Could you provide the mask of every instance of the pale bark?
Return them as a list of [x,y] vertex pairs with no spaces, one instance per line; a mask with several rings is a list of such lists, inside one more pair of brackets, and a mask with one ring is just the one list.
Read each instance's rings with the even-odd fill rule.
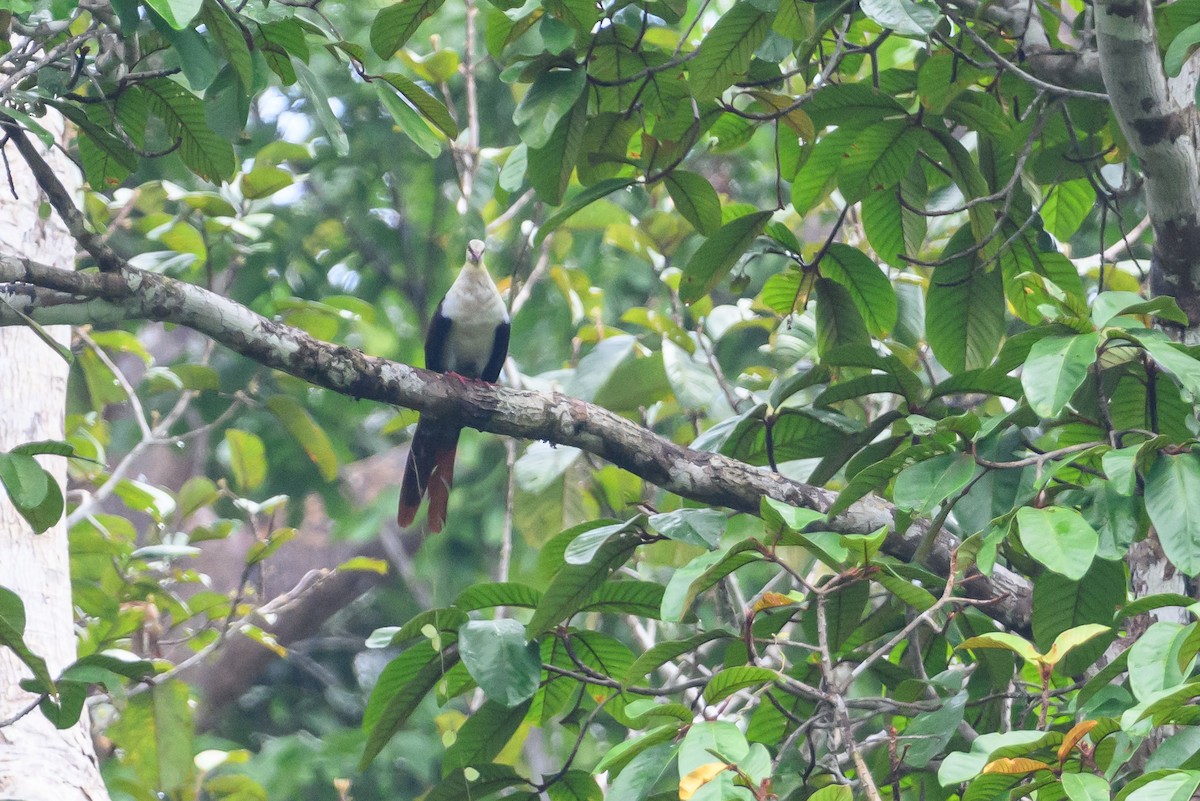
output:
[[1173,84],[1168,82],[1159,52],[1152,8],[1149,0],[1104,0],[1095,4],[1097,42],[1103,76],[1116,118],[1145,175],[1145,202],[1156,235],[1151,275],[1152,294],[1174,296],[1194,327],[1200,323],[1200,188],[1200,167],[1197,156],[1197,117],[1189,85],[1194,85],[1194,71],[1186,70]]
[[[6,494],[0,492],[0,585],[17,593],[24,601],[27,619],[25,640],[33,651],[45,659],[53,676],[76,659],[66,527],[63,522],[36,536],[11,505]],[[59,732],[37,709],[0,730],[0,798],[28,801],[104,801],[109,797],[100,777],[86,717],[77,726]],[[63,437],[67,364],[30,330],[18,327],[0,329],[0,451],[26,442]],[[0,240],[6,248],[66,270],[73,269],[75,243],[56,216],[43,219],[38,211],[44,197],[19,159],[10,159],[18,199],[14,199],[5,187],[0,198]],[[7,720],[28,707],[34,697],[19,688],[18,682],[30,674],[8,649],[0,647],[0,720]],[[74,181],[75,170],[60,153],[52,154],[51,161],[65,181]],[[66,482],[66,464],[62,458],[42,459],[61,486]],[[70,338],[67,328],[51,328],[55,337],[65,343]]]

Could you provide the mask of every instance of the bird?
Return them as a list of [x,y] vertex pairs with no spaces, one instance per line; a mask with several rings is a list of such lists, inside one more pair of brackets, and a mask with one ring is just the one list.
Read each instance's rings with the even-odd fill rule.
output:
[[[455,376],[464,381],[475,380],[496,383],[507,356],[510,332],[510,319],[505,303],[483,261],[485,242],[474,238],[467,245],[466,260],[458,276],[438,305],[430,323],[424,346],[426,369]],[[428,495],[428,529],[434,533],[440,532],[445,524],[448,499],[452,483],[457,444],[462,427],[452,422],[422,416],[418,421],[409,452],[402,481],[397,521],[402,528],[412,524],[424,496]]]

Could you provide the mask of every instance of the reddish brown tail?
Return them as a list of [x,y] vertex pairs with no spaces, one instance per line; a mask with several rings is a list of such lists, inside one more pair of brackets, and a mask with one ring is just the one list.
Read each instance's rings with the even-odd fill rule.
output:
[[449,494],[453,481],[453,473],[459,429],[444,429],[424,422],[418,424],[408,456],[402,483],[397,521],[400,526],[407,527],[414,520],[423,496],[429,496],[428,525],[431,532],[439,533],[445,524]]

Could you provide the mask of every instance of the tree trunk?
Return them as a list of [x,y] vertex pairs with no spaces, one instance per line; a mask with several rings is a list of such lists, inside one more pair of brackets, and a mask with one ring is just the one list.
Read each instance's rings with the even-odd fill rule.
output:
[[[24,602],[27,620],[25,638],[32,651],[45,659],[53,676],[76,658],[66,524],[62,521],[42,535],[35,535],[11,505],[6,494],[0,492],[0,585],[17,593]],[[0,730],[0,798],[28,801],[107,801],[108,795],[99,772],[86,715],[77,726],[60,732],[36,709]],[[0,451],[26,442],[63,438],[67,364],[29,329],[0,328]],[[68,270],[74,265],[74,244],[57,217],[39,214],[45,200],[19,158],[10,157],[16,200],[0,180],[0,248]],[[34,698],[17,684],[30,673],[7,648],[0,648],[0,720],[10,719],[28,707]],[[70,190],[79,190],[75,167],[57,150],[47,155]],[[66,460],[56,457],[41,460],[62,486],[66,479]],[[63,343],[69,340],[69,328],[59,326],[49,330]],[[55,135],[66,138],[60,123]]]

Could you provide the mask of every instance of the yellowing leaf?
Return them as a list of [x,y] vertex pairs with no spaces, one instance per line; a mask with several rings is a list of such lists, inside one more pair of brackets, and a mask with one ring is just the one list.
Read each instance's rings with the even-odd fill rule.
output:
[[1064,740],[1059,749],[1058,754],[1058,759],[1060,763],[1064,762],[1078,742],[1084,738],[1090,730],[1096,726],[1098,722],[1097,720],[1086,720],[1078,723],[1066,734]]
[[1013,775],[1022,775],[1043,770],[1052,770],[1049,765],[1040,761],[1027,758],[1000,758],[987,764],[982,772],[986,774],[991,773]]
[[712,762],[700,766],[681,778],[679,785],[679,797],[681,801],[688,801],[703,786],[729,767],[725,762]]
[[796,604],[795,600],[788,596],[777,592],[767,592],[754,604],[752,612],[756,613],[771,608],[776,608]]

